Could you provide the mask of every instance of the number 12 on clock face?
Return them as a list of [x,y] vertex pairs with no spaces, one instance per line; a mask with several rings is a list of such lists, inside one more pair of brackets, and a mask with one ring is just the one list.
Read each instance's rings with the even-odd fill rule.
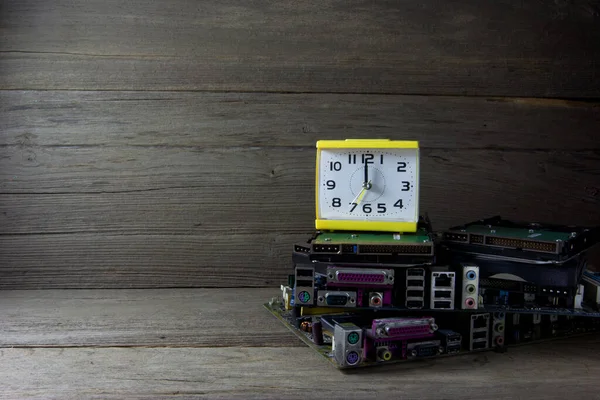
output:
[[419,156],[418,141],[364,140],[322,141],[317,142],[316,204],[317,208],[316,228],[322,230],[348,230],[404,232],[415,232],[418,219],[419,191]]

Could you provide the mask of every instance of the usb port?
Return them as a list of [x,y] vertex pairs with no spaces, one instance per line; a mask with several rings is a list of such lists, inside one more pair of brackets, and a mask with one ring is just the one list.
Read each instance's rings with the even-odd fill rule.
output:
[[451,308],[451,301],[434,301],[434,308],[439,309],[447,309]]
[[422,269],[408,269],[407,272],[407,276],[424,276],[424,270]]
[[424,292],[421,290],[407,290],[406,293],[406,297],[422,297],[424,296]]
[[460,352],[461,347],[460,344],[458,345],[447,346],[446,352],[449,354],[454,353]]
[[435,298],[451,298],[452,296],[452,292],[450,291],[435,291],[434,299]]
[[474,350],[483,349],[487,348],[487,342],[485,341],[481,341],[483,342],[476,342],[472,344],[473,351]]
[[423,287],[424,285],[424,281],[422,280],[407,280],[406,284],[408,288],[409,287],[413,286],[416,287]]
[[476,332],[472,333],[472,338],[473,340],[482,339],[486,339],[487,337],[487,331],[482,331],[480,332]]
[[415,300],[409,300],[411,301],[407,301],[406,304],[407,308],[423,308],[423,301]]

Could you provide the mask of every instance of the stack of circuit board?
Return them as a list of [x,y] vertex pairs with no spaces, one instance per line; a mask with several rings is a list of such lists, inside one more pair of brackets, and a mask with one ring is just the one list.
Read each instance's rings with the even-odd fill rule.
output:
[[504,350],[509,346],[600,330],[600,275],[587,269],[589,259],[600,240],[600,229],[513,222],[494,217],[433,233],[428,218],[420,218],[416,232],[403,234],[375,232],[318,232],[305,243],[293,245],[293,271],[286,284],[281,286],[282,296],[264,305],[304,341],[340,368],[387,364],[423,358],[462,354],[473,351]]

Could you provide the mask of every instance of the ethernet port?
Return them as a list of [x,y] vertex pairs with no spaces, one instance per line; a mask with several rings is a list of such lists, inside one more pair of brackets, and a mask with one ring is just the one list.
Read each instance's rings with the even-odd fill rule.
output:
[[438,287],[451,287],[452,285],[452,278],[447,274],[441,274],[435,277],[435,286]]
[[477,329],[484,328],[488,327],[488,315],[473,315],[475,316],[471,316],[472,320],[472,325],[473,329]]

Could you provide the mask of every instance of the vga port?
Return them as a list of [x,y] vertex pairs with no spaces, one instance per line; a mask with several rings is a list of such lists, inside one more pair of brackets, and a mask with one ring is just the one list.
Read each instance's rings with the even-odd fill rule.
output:
[[356,292],[336,291],[318,291],[317,298],[317,304],[321,306],[337,306],[352,307],[356,307]]
[[407,348],[409,356],[414,358],[417,357],[429,357],[437,355],[443,352],[444,350],[440,345],[440,341],[431,341],[427,342],[423,342],[419,343],[409,344]]

